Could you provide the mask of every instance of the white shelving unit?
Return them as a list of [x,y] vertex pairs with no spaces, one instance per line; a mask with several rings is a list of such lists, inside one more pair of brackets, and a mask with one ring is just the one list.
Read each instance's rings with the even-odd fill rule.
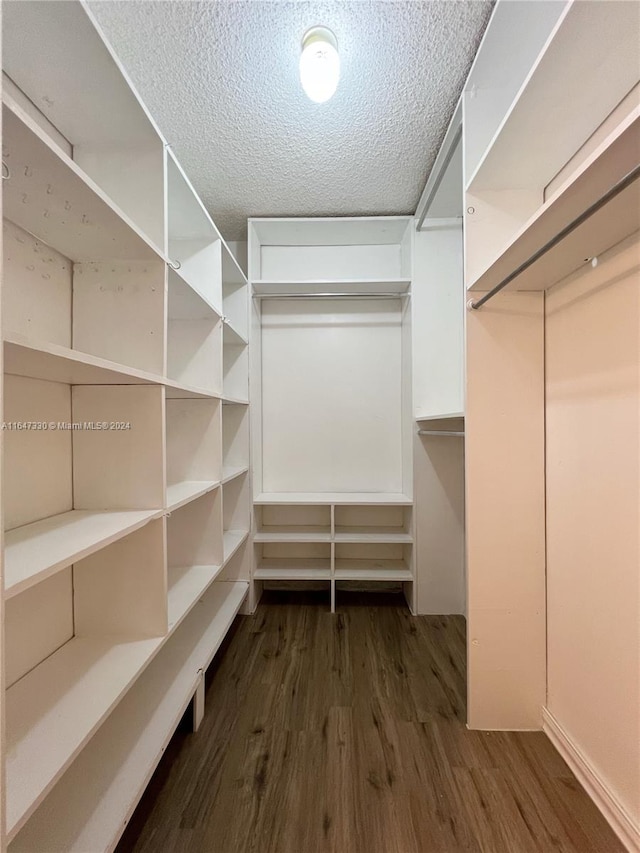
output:
[[[413,540],[410,518],[413,501],[411,375],[412,220],[407,217],[360,217],[356,218],[254,219],[249,221],[248,264],[253,297],[251,324],[251,417],[254,507],[253,576],[259,596],[261,585],[268,581],[325,582],[335,609],[336,585],[341,581],[401,583],[412,610],[414,601]],[[350,511],[363,513],[363,530],[336,528]],[[394,527],[397,518],[404,519],[399,530]]]
[[[3,182],[4,245],[2,286],[3,386],[3,430],[4,640],[6,747],[1,756],[6,780],[6,829],[0,849],[112,850],[186,707],[194,699],[194,725],[201,716],[203,674],[247,596],[250,574],[241,553],[250,531],[247,350],[248,281],[81,2],[14,5],[4,17],[3,159],[10,175]],[[224,392],[243,403],[222,404]]]
[[[465,167],[466,288],[486,292],[519,267],[636,166],[640,134],[640,110],[637,91],[637,35],[640,28],[640,12],[636,4],[618,4],[615,16],[605,3],[591,4],[565,0],[547,4],[542,11],[530,4],[536,25],[529,27],[527,16],[503,3],[487,36],[495,46],[491,55],[482,49],[471,71],[463,94],[465,133],[468,155]],[[637,181],[516,278],[509,287],[516,290],[544,290],[637,229],[637,212],[640,196]],[[523,29],[522,55],[512,56],[514,26]],[[506,69],[498,86],[493,78],[497,66]],[[498,53],[506,58],[503,67],[495,61]]]

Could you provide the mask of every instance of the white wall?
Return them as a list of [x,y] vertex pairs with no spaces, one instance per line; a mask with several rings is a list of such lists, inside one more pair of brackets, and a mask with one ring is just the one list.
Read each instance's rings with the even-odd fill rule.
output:
[[263,302],[261,341],[262,373],[262,490],[266,492],[403,492],[402,439],[402,347],[401,300],[307,300],[268,300]]
[[554,287],[546,297],[546,320],[548,672],[548,708],[597,781],[636,828],[636,843],[640,843],[640,629],[638,618],[640,571],[639,537],[640,501],[639,455],[640,243],[637,235],[602,256],[596,269],[589,268]]

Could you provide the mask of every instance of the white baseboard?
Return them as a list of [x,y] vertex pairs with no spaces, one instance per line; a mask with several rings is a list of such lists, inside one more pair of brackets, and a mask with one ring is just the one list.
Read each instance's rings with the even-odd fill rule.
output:
[[543,730],[546,734],[619,838],[630,853],[640,853],[640,827],[633,819],[600,777],[584,755],[553,715],[547,708],[543,708]]

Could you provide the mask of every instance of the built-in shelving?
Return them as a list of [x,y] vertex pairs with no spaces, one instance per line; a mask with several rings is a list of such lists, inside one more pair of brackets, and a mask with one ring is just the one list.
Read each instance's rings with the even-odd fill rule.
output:
[[159,510],[137,511],[109,511],[101,512],[73,510],[5,532],[5,555],[4,560],[5,598],[14,596],[65,567],[87,556],[136,530],[161,514]]
[[198,690],[196,727],[202,715],[204,672],[246,598],[250,579],[247,542],[251,529],[248,412],[248,284],[244,273],[100,33],[85,3],[16,3],[2,18],[7,50],[3,55],[3,216],[2,336],[4,356],[3,431],[4,600],[3,652],[6,743],[0,754],[6,785],[7,818],[0,848],[76,852],[113,849],[184,710]]
[[331,580],[331,563],[329,559],[315,558],[263,558],[258,563],[253,576],[257,580],[289,580],[294,581]]
[[[486,292],[526,266],[507,286],[514,290],[545,290],[636,230],[640,193],[637,180],[548,250],[549,244],[637,166],[637,153],[640,142],[640,110],[638,106],[637,34],[640,27],[640,11],[636,4],[619,4],[613,16],[607,4],[565,3],[545,4],[544,10],[498,10],[488,36],[506,58],[502,68],[482,50],[467,80],[464,97],[467,149],[465,206],[466,288]],[[523,27],[523,53],[515,57],[510,47],[518,26]],[[492,87],[486,67],[501,68],[501,82]],[[510,80],[520,81],[518,91],[511,91]],[[536,25],[524,27],[533,11]]]
[[[152,662],[62,777],[11,846],[12,853],[46,849],[48,853],[75,853],[113,849],[195,690],[201,672],[209,665],[247,594],[248,583],[213,583],[206,593],[206,581],[202,578],[193,585],[184,600],[194,599],[189,619],[185,619],[165,645],[160,656]],[[195,595],[198,585],[204,594]]]
[[386,581],[413,581],[413,574],[410,567],[403,560],[373,560],[369,561],[362,559],[337,559],[335,565],[335,580]]

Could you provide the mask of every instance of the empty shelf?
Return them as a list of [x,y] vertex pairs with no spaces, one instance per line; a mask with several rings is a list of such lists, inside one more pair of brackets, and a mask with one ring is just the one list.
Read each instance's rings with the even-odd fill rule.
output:
[[285,492],[281,493],[260,493],[254,499],[254,505],[286,505],[290,504],[345,505],[355,504],[362,505],[394,504],[411,506],[413,502],[411,498],[401,493],[302,493]]
[[228,631],[246,595],[248,584],[216,582],[172,637],[77,758],[13,842],[12,853],[41,850],[51,853],[81,853],[114,848],[123,826],[130,816],[193,694],[198,678],[198,671],[208,666]]
[[225,319],[223,329],[223,341],[225,345],[234,345],[245,346],[247,345],[247,341],[234,327],[227,319]]
[[228,405],[248,405],[249,401],[245,398],[236,397],[229,395],[223,394],[222,398],[223,404]]
[[224,484],[240,476],[248,471],[248,465],[242,466],[224,466],[223,471],[222,483]]
[[275,531],[271,530],[264,530],[257,532],[254,536],[254,542],[259,543],[273,543],[286,542],[299,543],[308,542],[312,543],[331,542],[331,532],[326,529],[300,526],[299,528],[293,528],[283,529]]
[[3,156],[10,163],[11,178],[3,182],[3,213],[12,222],[74,261],[125,260],[149,260],[162,258],[161,254],[83,171],[16,105],[8,98],[3,107]]
[[13,836],[111,711],[163,642],[161,638],[139,639],[110,636],[97,638],[75,637],[21,679],[7,691],[7,830],[9,838]]
[[363,294],[391,293],[400,295],[409,291],[411,284],[411,278],[401,278],[397,279],[357,279],[329,280],[325,279],[309,280],[257,280],[253,282],[253,290],[255,294],[262,295],[277,294],[332,293]]
[[188,614],[194,605],[199,600],[221,571],[222,566],[215,566],[200,565],[187,567],[168,567],[168,610],[169,632],[173,631]]
[[412,534],[393,528],[369,528],[360,530],[355,529],[349,530],[336,530],[335,539],[336,543],[396,543],[411,544],[413,540]]
[[262,559],[254,573],[254,580],[330,580],[331,574],[330,561],[326,559]]
[[249,534],[249,530],[229,530],[224,532],[223,537],[223,564],[227,563],[247,538]]
[[335,567],[335,580],[396,581],[410,581],[414,579],[410,570],[402,560],[377,560],[373,561],[361,560],[337,559]]
[[5,598],[13,596],[69,565],[93,553],[143,526],[149,521],[160,516],[163,510],[104,512],[75,510],[48,518],[5,532]]
[[167,486],[167,508],[170,512],[190,502],[215,489],[220,485],[220,481],[183,481],[178,483]]

